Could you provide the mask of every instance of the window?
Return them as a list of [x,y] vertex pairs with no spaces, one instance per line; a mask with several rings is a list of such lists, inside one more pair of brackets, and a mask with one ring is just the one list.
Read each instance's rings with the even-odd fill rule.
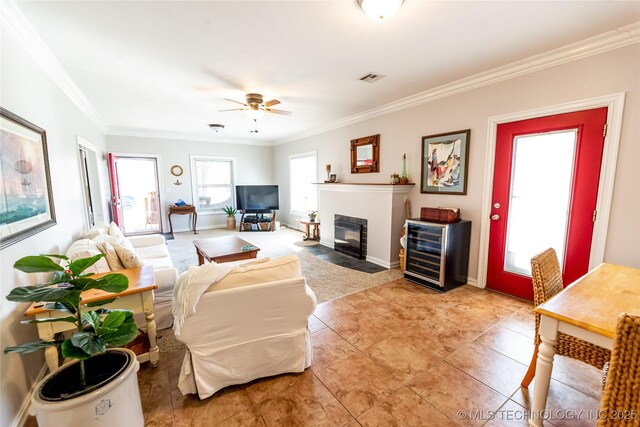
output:
[[311,152],[289,156],[290,166],[290,208],[292,214],[306,215],[308,212],[317,210],[317,190],[312,183],[317,182],[317,156],[316,152]]
[[209,156],[191,156],[192,189],[194,202],[198,212],[207,213],[207,212],[214,213],[220,212],[225,205],[234,206],[233,183],[233,173],[234,167],[232,158],[225,158]]

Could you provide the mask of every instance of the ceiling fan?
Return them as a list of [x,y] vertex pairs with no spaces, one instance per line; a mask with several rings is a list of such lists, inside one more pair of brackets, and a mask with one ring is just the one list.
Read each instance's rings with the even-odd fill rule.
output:
[[224,99],[227,101],[233,102],[244,106],[241,108],[219,110],[220,112],[237,111],[245,111],[249,117],[255,121],[261,118],[265,112],[284,115],[290,115],[292,112],[284,110],[270,108],[274,105],[280,104],[280,101],[273,99],[263,103],[263,98],[261,94],[253,93],[246,94],[246,103],[226,98]]

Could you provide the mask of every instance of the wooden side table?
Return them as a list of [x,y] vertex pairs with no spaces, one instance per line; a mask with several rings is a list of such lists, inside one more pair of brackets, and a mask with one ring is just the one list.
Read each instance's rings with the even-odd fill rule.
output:
[[194,205],[186,205],[182,206],[170,205],[168,212],[168,217],[170,228],[170,232],[173,236],[173,230],[172,226],[171,217],[173,214],[180,215],[187,215],[192,214],[192,229],[195,235],[197,232],[197,213],[196,209]]
[[[145,266],[140,268],[126,269],[110,272],[124,274],[129,280],[128,288],[121,293],[115,294],[96,289],[87,290],[80,295],[83,303],[89,303],[117,297],[115,301],[101,307],[104,308],[131,310],[134,314],[139,313],[144,313],[146,322],[147,334],[150,348],[148,352],[137,356],[139,363],[149,361],[153,367],[158,366],[160,355],[156,340],[157,336],[153,308],[153,290],[157,289],[152,266]],[[51,341],[55,340],[55,334],[74,329],[74,325],[67,322],[55,322],[51,323],[37,323],[38,335],[42,340]],[[65,317],[63,312],[44,309],[42,303],[32,303],[25,312],[25,316],[39,319],[55,317]],[[54,346],[45,348],[45,359],[50,371],[55,371],[58,367],[58,349]],[[97,278],[110,273],[101,273],[91,277]],[[100,307],[94,308],[84,308],[84,311],[94,310]]]
[[300,220],[300,223],[305,225],[305,235],[302,240],[313,240],[320,241],[320,228],[319,230],[320,222],[318,221],[310,221]]

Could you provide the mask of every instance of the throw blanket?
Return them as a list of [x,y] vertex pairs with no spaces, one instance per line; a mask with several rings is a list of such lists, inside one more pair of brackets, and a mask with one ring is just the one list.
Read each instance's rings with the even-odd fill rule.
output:
[[236,267],[235,263],[222,264],[208,263],[201,266],[192,266],[185,272],[181,274],[175,285],[173,292],[173,306],[172,311],[174,318],[174,324],[173,329],[176,336],[180,335],[182,325],[186,317],[196,312],[196,306],[203,293],[213,284],[221,280],[231,271]]

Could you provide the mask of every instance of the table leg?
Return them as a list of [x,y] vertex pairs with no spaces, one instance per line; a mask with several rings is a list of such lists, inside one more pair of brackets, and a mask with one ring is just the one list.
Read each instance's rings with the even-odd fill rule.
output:
[[541,343],[539,346],[536,368],[531,417],[529,422],[530,426],[538,427],[543,425],[542,415],[546,408],[548,393],[550,384],[556,345],[557,344],[558,320],[547,317],[543,315],[541,318],[540,331]]
[[159,364],[159,348],[157,345],[157,329],[156,324],[154,318],[154,314],[152,310],[145,312],[146,326],[147,326],[146,330],[150,346],[149,351],[149,359],[150,363],[153,367],[157,367]]
[[320,240],[320,227],[319,223],[316,227],[316,231],[317,233],[316,237],[319,242]]
[[168,220],[170,227],[170,232],[173,237],[173,231],[171,219],[172,214],[170,211],[168,215]]
[[197,231],[197,212],[194,211],[193,216],[193,230],[194,234],[198,234]]
[[200,250],[196,249],[197,254],[198,258],[198,265],[203,265],[204,263],[204,257]]
[[309,224],[305,224],[305,235],[303,240],[306,240],[310,238],[310,228]]
[[[48,347],[44,350],[45,360],[50,372],[57,370],[59,366],[58,363],[58,359],[59,357],[57,347],[54,345]],[[54,341],[56,335],[52,334],[49,336],[44,337],[41,339],[48,341]]]

